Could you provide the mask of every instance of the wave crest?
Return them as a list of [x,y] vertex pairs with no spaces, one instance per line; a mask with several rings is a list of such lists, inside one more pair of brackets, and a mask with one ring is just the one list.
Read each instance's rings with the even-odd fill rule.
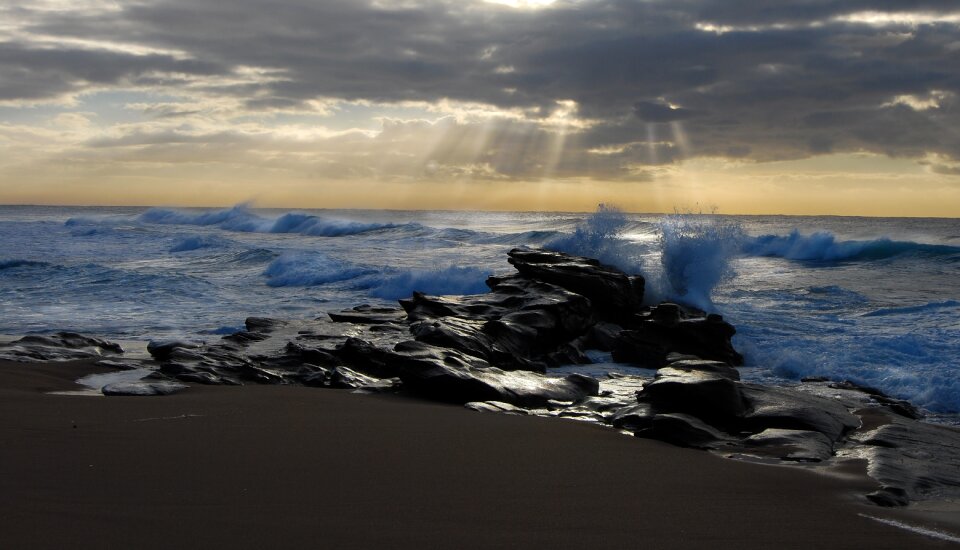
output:
[[362,276],[373,272],[373,270],[333,259],[318,253],[307,254],[301,253],[288,253],[281,256],[270,263],[263,273],[268,278],[267,285],[273,287],[300,286],[314,286],[347,280]]
[[755,256],[776,257],[801,261],[821,261],[825,262],[865,260],[881,260],[903,255],[936,256],[956,256],[960,259],[960,247],[945,245],[927,244],[910,241],[897,241],[886,238],[870,240],[839,240],[832,232],[822,231],[806,235],[802,234],[797,230],[793,230],[789,235],[764,235],[745,242],[743,248],[744,253]]
[[313,236],[336,237],[397,228],[420,229],[421,225],[414,223],[403,224],[360,222],[330,218],[295,212],[286,213],[275,219],[271,219],[260,216],[253,212],[248,205],[243,204],[227,209],[195,213],[159,208],[153,208],[140,215],[139,220],[145,223],[208,226],[216,226],[230,231],[257,233],[298,234]]

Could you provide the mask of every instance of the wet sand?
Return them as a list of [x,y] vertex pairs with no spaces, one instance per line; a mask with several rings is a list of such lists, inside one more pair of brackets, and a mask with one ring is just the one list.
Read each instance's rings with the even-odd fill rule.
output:
[[397,398],[300,387],[193,387],[181,394],[165,397],[92,397],[52,395],[43,392],[76,389],[72,379],[101,369],[83,361],[66,364],[0,364],[0,548],[527,548],[944,548],[956,545],[915,534],[862,517],[886,513],[857,497],[874,485],[858,475],[845,479],[800,470],[725,460],[706,453],[624,436],[597,426],[557,419],[504,416]]

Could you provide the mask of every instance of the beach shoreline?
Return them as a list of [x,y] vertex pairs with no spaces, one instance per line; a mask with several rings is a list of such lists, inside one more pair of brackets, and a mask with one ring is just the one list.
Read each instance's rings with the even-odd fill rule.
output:
[[482,548],[499,547],[564,548],[637,546],[663,548],[731,547],[746,548],[939,548],[953,544],[881,523],[868,516],[942,529],[934,514],[922,522],[914,509],[892,511],[869,505],[860,495],[877,485],[862,475],[844,479],[796,469],[725,460],[708,453],[622,435],[608,428],[557,419],[476,413],[459,407],[386,396],[292,386],[192,387],[181,394],[155,398],[58,396],[46,392],[77,389],[72,380],[103,369],[90,361],[62,363],[0,363],[0,430],[5,444],[0,511],[7,525],[0,533],[3,548],[148,548],[191,547]]

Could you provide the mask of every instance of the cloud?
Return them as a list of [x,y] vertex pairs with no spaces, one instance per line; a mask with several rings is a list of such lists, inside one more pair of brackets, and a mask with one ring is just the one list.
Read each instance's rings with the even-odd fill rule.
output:
[[[93,4],[72,10],[67,2],[4,10],[8,25],[0,30],[0,101],[8,105],[69,104],[100,93],[134,91],[150,97],[126,103],[144,118],[138,127],[106,128],[71,147],[124,151],[125,158],[173,158],[172,151],[204,143],[208,151],[266,145],[275,159],[286,155],[279,147],[294,146],[297,165],[326,166],[335,174],[402,179],[438,177],[479,178],[602,177],[612,179],[648,178],[651,168],[698,157],[766,161],[805,158],[826,153],[869,152],[919,160],[933,154],[952,161],[960,159],[959,71],[953,64],[960,41],[960,13],[954,1],[881,2],[877,0],[767,1],[686,0],[646,2],[614,0],[560,0],[540,9],[520,9],[480,0],[279,0],[268,9],[253,0],[144,0]],[[360,105],[368,110],[368,120],[340,120],[342,132],[354,127],[379,133],[302,132],[297,140],[285,134],[297,125],[282,117],[333,117]],[[432,120],[399,119],[374,125],[369,118],[397,108],[437,113]]]

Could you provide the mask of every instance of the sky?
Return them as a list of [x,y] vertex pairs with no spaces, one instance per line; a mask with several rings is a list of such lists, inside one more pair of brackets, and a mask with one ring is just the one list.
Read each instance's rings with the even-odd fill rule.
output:
[[215,206],[247,202],[268,207],[395,208],[587,211],[603,201],[636,212],[715,209],[721,213],[813,214],[960,217],[960,4],[955,0],[487,0],[112,0],[0,0],[0,204],[51,204]]

